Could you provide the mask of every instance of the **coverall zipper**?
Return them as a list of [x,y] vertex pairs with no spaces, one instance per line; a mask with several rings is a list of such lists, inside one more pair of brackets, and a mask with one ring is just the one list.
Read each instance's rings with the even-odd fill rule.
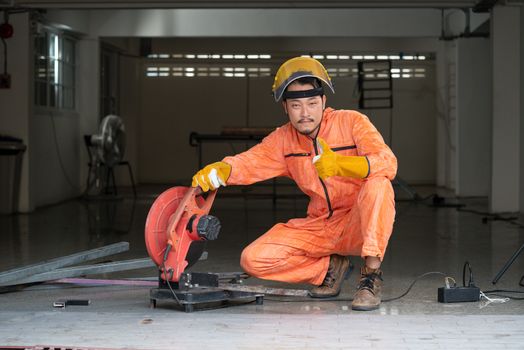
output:
[[[320,182],[323,188],[326,198],[328,208],[329,212],[328,219],[333,215],[333,212],[329,195],[326,185],[323,180],[319,177]],[[319,154],[317,144],[317,138],[316,138],[312,140],[313,142],[315,152],[315,156]]]

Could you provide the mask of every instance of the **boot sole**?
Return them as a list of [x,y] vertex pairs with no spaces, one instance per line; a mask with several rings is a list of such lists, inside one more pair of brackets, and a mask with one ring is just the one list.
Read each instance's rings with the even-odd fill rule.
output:
[[[317,294],[309,292],[308,291],[308,295],[312,298],[323,299],[336,297],[340,294],[341,288],[340,289],[337,293],[333,294]],[[353,265],[350,260],[349,263],[347,270],[344,274],[343,280],[347,280],[349,277],[353,269]]]
[[371,306],[367,307],[363,306],[352,306],[352,310],[357,311],[371,311],[379,309],[380,305],[375,305],[377,306]]

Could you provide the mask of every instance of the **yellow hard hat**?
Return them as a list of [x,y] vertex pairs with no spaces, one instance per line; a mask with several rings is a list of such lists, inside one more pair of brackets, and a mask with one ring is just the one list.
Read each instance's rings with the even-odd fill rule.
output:
[[295,57],[283,63],[278,70],[276,74],[272,89],[273,94],[276,101],[279,101],[289,84],[298,79],[305,77],[314,77],[320,79],[327,85],[328,85],[333,93],[335,92],[333,85],[325,67],[317,60],[309,57]]

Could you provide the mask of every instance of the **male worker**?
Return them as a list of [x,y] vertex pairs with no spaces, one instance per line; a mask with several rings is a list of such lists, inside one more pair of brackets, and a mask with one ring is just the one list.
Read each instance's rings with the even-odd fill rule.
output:
[[348,255],[363,256],[365,264],[361,269],[361,277],[352,305],[353,310],[374,310],[380,306],[382,273],[380,267],[392,230],[395,212],[393,191],[391,180],[395,177],[397,166],[396,158],[379,133],[366,116],[356,111],[327,108],[322,82],[335,92],[329,76],[321,63],[309,57],[298,57],[286,61],[277,72],[272,90],[276,101],[282,100],[282,106],[290,122],[278,128],[249,150],[205,167],[194,176],[192,186],[199,186],[205,191],[227,185],[245,185],[279,176],[291,177],[301,190],[310,197],[306,218],[296,218],[276,225],[244,249],[241,258],[241,266],[246,272],[255,277],[292,283],[309,283],[317,286],[310,291],[310,297],[323,298],[337,296],[350,265]]

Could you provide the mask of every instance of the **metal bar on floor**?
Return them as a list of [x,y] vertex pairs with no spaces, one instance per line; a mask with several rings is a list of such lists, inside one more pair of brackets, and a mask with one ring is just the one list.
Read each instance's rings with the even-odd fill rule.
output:
[[245,285],[230,283],[223,283],[219,284],[219,288],[230,291],[236,291],[256,293],[271,295],[286,296],[305,297],[309,295],[308,290],[297,289],[279,288],[268,287],[264,286],[249,285]]
[[6,271],[0,273],[0,285],[5,285],[14,284],[9,282],[24,279],[30,276],[43,273],[54,270],[61,267],[68,266],[103,257],[115,254],[129,250],[129,242],[120,242],[117,243],[85,251],[80,252],[66,256],[57,258],[21,267]]
[[[131,270],[156,266],[150,258],[142,258],[138,259],[126,260],[114,262],[79,266],[57,269],[56,270],[30,276],[24,279],[18,280],[8,283],[9,285],[18,284],[25,284],[39,282],[50,281],[65,278],[75,277],[85,275],[116,272],[121,271]],[[6,285],[3,282],[1,285]]]

